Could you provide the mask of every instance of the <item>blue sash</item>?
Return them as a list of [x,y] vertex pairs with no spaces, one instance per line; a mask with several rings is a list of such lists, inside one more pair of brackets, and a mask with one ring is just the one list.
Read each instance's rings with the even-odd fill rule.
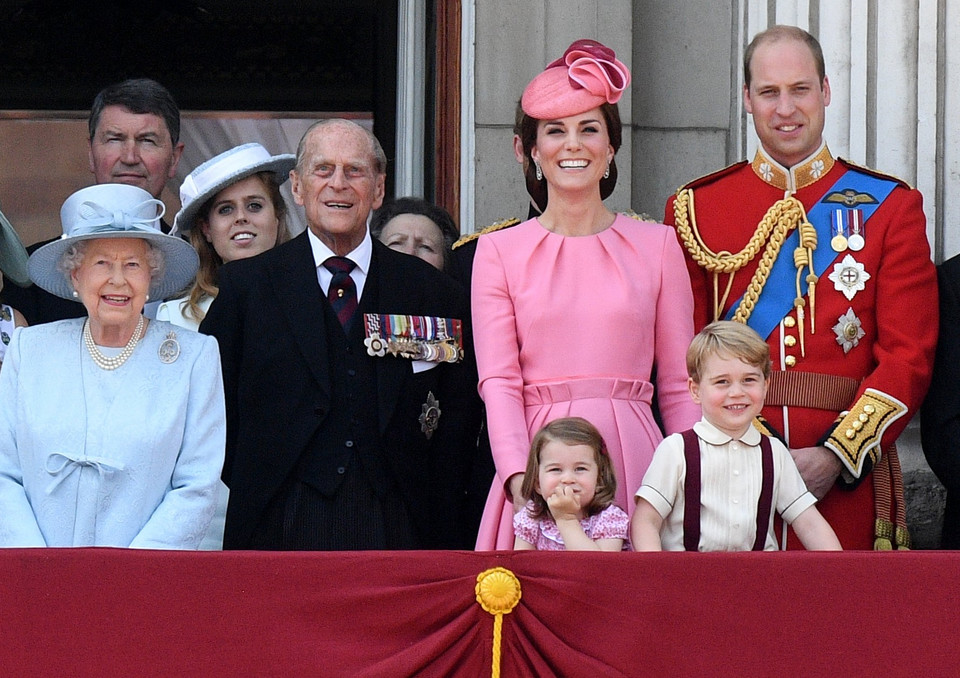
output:
[[[813,271],[819,278],[836,259],[838,255],[830,246],[832,232],[831,213],[838,207],[845,207],[843,202],[826,202],[827,197],[837,193],[851,190],[859,194],[864,193],[876,198],[874,203],[859,203],[855,206],[862,211],[865,224],[898,184],[894,181],[880,178],[851,169],[847,170],[806,215],[816,231],[818,245],[813,254]],[[793,259],[793,252],[799,245],[801,239],[796,228],[784,242],[761,293],[747,323],[764,338],[768,337],[786,315],[793,309],[796,296],[796,281],[797,271]],[[724,318],[731,321],[742,299],[742,295],[731,307]],[[807,296],[806,276],[801,276],[801,291],[803,296]]]

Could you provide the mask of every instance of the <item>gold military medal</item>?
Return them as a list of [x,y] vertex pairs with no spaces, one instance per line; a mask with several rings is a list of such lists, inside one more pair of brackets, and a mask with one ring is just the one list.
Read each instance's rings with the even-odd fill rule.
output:
[[413,360],[437,363],[442,362],[454,363],[462,360],[462,320],[430,316],[419,316],[395,314],[369,314],[364,314],[366,337],[363,341],[369,355],[379,357],[390,355]]
[[848,249],[848,241],[846,235],[844,210],[840,209],[835,209],[833,213],[831,247],[834,251],[840,253]]

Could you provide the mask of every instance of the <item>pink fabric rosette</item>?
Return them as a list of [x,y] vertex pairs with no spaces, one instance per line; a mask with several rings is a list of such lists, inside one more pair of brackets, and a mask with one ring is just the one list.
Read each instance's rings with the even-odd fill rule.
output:
[[583,113],[606,103],[614,104],[619,101],[631,78],[629,70],[616,56],[613,50],[595,41],[581,39],[571,44],[562,57],[549,64],[546,69],[532,80],[524,91],[521,102],[524,112],[531,117],[542,120],[555,119]]

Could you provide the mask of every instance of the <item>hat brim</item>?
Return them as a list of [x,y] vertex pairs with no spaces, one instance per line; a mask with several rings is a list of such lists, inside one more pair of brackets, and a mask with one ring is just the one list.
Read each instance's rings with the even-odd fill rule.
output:
[[575,88],[571,85],[567,69],[563,67],[547,68],[534,78],[524,90],[521,101],[522,110],[529,116],[538,120],[553,120],[584,113],[602,105],[607,100],[602,96],[593,94],[585,88]]
[[0,268],[7,278],[23,288],[30,285],[30,278],[27,264],[29,256],[19,236],[10,222],[4,214],[0,211]]
[[173,227],[173,233],[185,233],[191,231],[194,226],[200,210],[207,201],[232,184],[258,173],[269,172],[274,175],[274,180],[278,185],[282,185],[289,178],[289,174],[296,164],[296,157],[292,154],[283,154],[277,156],[273,156],[267,161],[243,168],[224,176],[221,180],[196,196],[188,205],[180,210],[175,217]]
[[189,243],[177,237],[159,233],[147,233],[139,231],[110,231],[63,238],[43,246],[30,255],[28,263],[29,277],[37,285],[48,292],[64,299],[80,301],[72,295],[74,290],[68,276],[57,269],[57,265],[64,253],[77,242],[105,238],[141,238],[147,240],[163,252],[165,261],[163,276],[151,280],[150,296],[157,300],[168,298],[186,288],[196,274],[199,264],[198,254]]

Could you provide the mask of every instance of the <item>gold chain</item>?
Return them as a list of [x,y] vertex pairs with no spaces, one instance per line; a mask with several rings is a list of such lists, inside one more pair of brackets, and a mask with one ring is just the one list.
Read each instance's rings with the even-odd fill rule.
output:
[[717,281],[720,274],[725,273],[731,275],[726,288],[729,293],[734,274],[755,258],[763,246],[763,253],[753,276],[733,317],[735,321],[746,323],[769,276],[772,267],[784,242],[794,228],[806,220],[805,210],[800,202],[792,196],[779,200],[769,208],[745,247],[735,255],[725,251],[714,253],[704,243],[697,227],[692,189],[683,189],[677,192],[674,205],[676,229],[686,249],[697,264],[714,275],[714,320],[719,319],[726,297],[717,299]]

